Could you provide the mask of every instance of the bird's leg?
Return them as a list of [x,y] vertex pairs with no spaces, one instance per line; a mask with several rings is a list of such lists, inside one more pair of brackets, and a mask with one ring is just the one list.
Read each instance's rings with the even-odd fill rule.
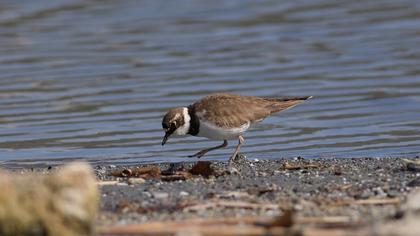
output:
[[203,156],[208,152],[214,150],[226,147],[228,144],[227,140],[224,140],[223,144],[222,144],[218,146],[206,149],[204,149],[198,152],[193,155],[187,156],[190,157],[195,157],[199,158]]
[[242,135],[239,135],[238,137],[238,141],[239,141],[237,146],[234,152],[230,158],[229,161],[229,165],[233,164],[234,161],[240,150],[240,148],[244,141],[244,137],[243,139]]

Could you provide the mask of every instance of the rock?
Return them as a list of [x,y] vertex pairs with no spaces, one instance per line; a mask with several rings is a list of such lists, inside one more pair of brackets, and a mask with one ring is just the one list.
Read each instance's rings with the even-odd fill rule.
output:
[[123,169],[121,172],[121,176],[124,177],[131,177],[132,175],[132,170],[130,169]]
[[169,193],[163,192],[156,192],[152,194],[155,199],[164,200],[168,199],[169,197]]
[[385,221],[378,227],[379,231],[374,234],[379,235],[399,235],[403,236],[408,235],[420,235],[420,226],[418,222],[420,221],[420,191],[416,191],[408,195],[406,203],[401,207],[401,211],[399,213],[401,216],[399,220],[388,222],[390,221]]
[[414,179],[407,184],[408,187],[419,187],[420,185],[420,178],[415,178],[417,179]]
[[4,171],[0,171],[0,218],[0,235],[61,235],[65,236],[80,235],[92,235],[94,231],[93,227],[98,206],[99,197],[95,179],[92,171],[89,165],[82,163],[75,163],[66,166],[61,169],[57,169],[50,175],[41,175],[32,173],[23,175]]
[[420,215],[420,190],[418,190],[410,194],[409,195],[406,202],[402,208],[406,211],[417,214],[419,217]]
[[189,193],[185,191],[182,191],[178,194],[183,197],[191,195]]
[[136,185],[145,183],[146,180],[142,178],[131,178],[127,180],[128,184],[132,185]]
[[420,172],[420,160],[416,159],[411,159],[413,160],[407,159],[403,159],[403,160],[406,164],[406,166],[407,170],[415,172]]
[[214,170],[211,166],[211,162],[209,161],[198,161],[191,169],[189,172],[194,175],[200,175],[205,177],[209,177],[210,175],[214,175],[215,171]]
[[158,180],[161,179],[161,171],[159,167],[157,166],[142,166],[144,167],[139,167],[125,168],[121,170],[113,170],[111,174],[115,177],[136,177],[146,179],[154,179]]

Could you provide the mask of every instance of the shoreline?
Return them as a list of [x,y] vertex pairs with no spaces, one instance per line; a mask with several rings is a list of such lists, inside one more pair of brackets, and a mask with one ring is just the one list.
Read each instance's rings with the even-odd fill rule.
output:
[[[124,235],[131,229],[135,233],[146,231],[145,235],[175,235],[184,230],[192,230],[190,225],[200,225],[195,231],[208,230],[213,233],[201,235],[214,235],[222,225],[232,231],[223,235],[248,235],[239,233],[246,227],[263,235],[274,227],[281,236],[285,229],[304,229],[310,232],[327,229],[333,229],[348,233],[357,233],[362,230],[360,235],[387,235],[380,230],[386,229],[386,224],[398,224],[405,219],[412,207],[407,207],[408,200],[420,185],[420,158],[326,158],[308,159],[300,158],[272,160],[249,160],[242,156],[235,162],[233,170],[225,162],[208,161],[150,164],[134,166],[114,165],[101,165],[93,167],[101,197],[99,210],[96,221],[99,235]],[[26,169],[15,172],[36,172],[41,174],[60,173],[60,167]],[[166,224],[173,225],[172,229],[167,229]],[[420,216],[416,216],[416,222],[420,220]],[[311,232],[303,235],[313,235]]]
[[[167,163],[142,165],[138,167],[118,166],[97,166],[95,170],[102,195],[101,210],[98,219],[98,226],[127,225],[155,222],[178,221],[196,219],[211,219],[248,217],[265,218],[275,218],[292,209],[296,218],[344,217],[348,225],[371,225],[384,220],[396,218],[401,214],[400,207],[408,195],[416,186],[420,186],[420,172],[407,169],[407,160],[417,161],[419,158],[397,159],[386,158],[320,159],[308,159],[298,158],[290,159],[250,161],[242,158],[235,165],[238,173],[229,173],[227,165],[221,162],[202,162],[214,172],[208,176],[194,175],[185,178],[164,180],[162,176],[165,171],[185,173],[192,168],[195,162],[173,164]],[[118,176],[131,168],[144,169],[150,168],[161,171],[161,177],[149,176],[143,172],[143,179],[136,176],[124,177]]]

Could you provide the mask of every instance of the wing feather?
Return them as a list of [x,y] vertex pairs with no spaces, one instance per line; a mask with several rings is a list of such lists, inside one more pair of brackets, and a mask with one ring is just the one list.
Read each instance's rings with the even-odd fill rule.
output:
[[248,123],[256,122],[262,120],[272,113],[276,113],[301,103],[308,98],[289,98],[285,99],[265,98],[249,96],[245,96],[223,93],[208,95],[192,105],[193,110],[200,119],[204,119],[220,127],[227,128],[233,128],[241,126]]

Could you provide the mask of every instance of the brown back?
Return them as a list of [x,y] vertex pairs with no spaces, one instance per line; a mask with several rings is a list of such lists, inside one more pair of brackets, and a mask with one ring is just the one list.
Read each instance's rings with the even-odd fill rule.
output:
[[220,93],[207,96],[192,105],[193,110],[199,117],[210,121],[218,126],[226,128],[231,128],[238,127],[247,123],[251,123],[262,120],[272,113],[280,112],[303,102],[310,97],[298,98],[290,98],[282,99],[245,96],[224,93]]

